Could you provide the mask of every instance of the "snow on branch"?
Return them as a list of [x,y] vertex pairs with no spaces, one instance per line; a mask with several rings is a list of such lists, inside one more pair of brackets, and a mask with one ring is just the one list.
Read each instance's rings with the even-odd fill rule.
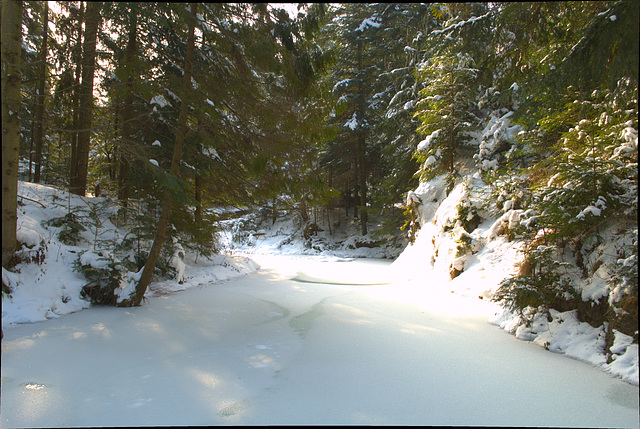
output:
[[342,86],[350,85],[348,84],[353,80],[351,79],[343,79],[335,84],[332,91],[334,92]]
[[370,27],[379,28],[380,28],[381,24],[381,23],[377,22],[370,18],[365,18],[360,25],[355,31],[359,31],[363,32],[365,30]]
[[457,23],[451,25],[443,29],[439,30],[435,30],[431,32],[431,35],[439,35],[461,27],[467,24],[476,22],[487,17],[493,13],[493,11],[490,11],[485,14],[477,17],[472,17],[465,21],[461,21]]

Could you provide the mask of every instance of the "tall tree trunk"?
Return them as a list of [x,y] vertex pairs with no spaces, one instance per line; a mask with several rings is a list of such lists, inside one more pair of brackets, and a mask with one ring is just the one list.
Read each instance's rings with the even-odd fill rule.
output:
[[345,211],[345,215],[348,219],[349,215],[350,202],[351,194],[351,190],[350,181],[351,180],[347,179],[345,192],[344,193],[345,198],[344,205]]
[[84,15],[85,10],[83,1],[80,1],[80,9],[77,24],[78,28],[76,44],[73,55],[76,68],[75,73],[75,82],[73,92],[73,120],[71,134],[71,156],[69,174],[69,189],[77,180],[77,173],[76,169],[77,161],[77,141],[79,126],[79,99],[81,79],[82,69],[82,43]]
[[22,34],[21,30],[22,14],[22,2],[13,0],[3,0],[1,4],[1,70],[2,130],[2,266],[6,266],[13,254],[17,243],[16,237],[17,205],[17,186],[20,134],[20,126],[18,114],[20,107],[21,66],[21,56]]
[[456,96],[455,92],[454,79],[454,74],[452,71],[450,74],[450,82],[452,94],[452,101],[450,110],[449,114],[450,120],[450,132],[449,130],[450,138],[450,142],[449,165],[449,173],[453,173],[454,171],[455,142],[455,123],[453,119],[454,117],[454,105]]
[[367,177],[365,155],[366,149],[364,131],[360,131],[359,142],[358,140],[359,174],[359,180],[360,196],[359,207],[361,226],[361,231],[362,235],[366,235],[367,233],[368,214],[366,208],[367,193],[366,190],[366,175]]
[[[109,170],[109,180],[115,183],[118,181],[118,176],[119,172],[118,161],[119,145],[115,145],[111,154],[108,154]],[[120,105],[117,97],[114,94],[113,101],[115,108],[113,113],[114,115],[113,140],[117,142],[119,137],[123,135],[120,130],[120,115],[121,117],[120,109]]]
[[83,44],[82,77],[79,99],[79,125],[77,143],[77,158],[75,166],[72,171],[72,181],[71,192],[78,195],[84,196],[86,192],[90,144],[93,103],[93,89],[94,73],[96,65],[96,51],[97,33],[101,18],[102,2],[88,2],[85,17],[85,31]]
[[[28,181],[32,183],[33,175],[34,148],[35,134],[35,130],[37,126],[36,122],[35,115],[31,119],[31,131],[29,141],[29,162]],[[32,98],[33,98],[32,103],[33,108],[35,108],[37,104],[37,100],[38,98],[36,93],[33,93]]]
[[[367,174],[365,154],[366,154],[366,139],[365,132],[362,125],[358,129],[357,141],[358,175],[360,192],[359,205],[359,210],[361,226],[361,231],[362,235],[366,235],[368,218],[366,208],[366,199],[367,195],[366,184]],[[360,99],[357,107],[360,122],[364,120],[366,92],[361,79],[358,89]],[[358,39],[357,62],[358,70],[362,71],[362,42]]]
[[277,199],[278,198],[274,197],[272,199],[272,224],[273,226],[276,222],[277,218]]
[[359,206],[359,167],[357,162],[354,163],[355,172],[355,176],[353,184],[353,218],[355,219],[359,218],[358,210]]
[[39,183],[41,179],[42,152],[44,136],[45,108],[44,109],[45,99],[45,90],[47,66],[48,36],[48,11],[49,13],[48,1],[45,1],[44,4],[41,55],[40,74],[38,86],[36,117],[35,152],[35,160],[34,182]]
[[135,9],[136,5],[132,5],[130,12],[130,20],[128,44],[126,49],[125,56],[126,81],[127,93],[123,109],[122,126],[122,138],[118,150],[118,163],[119,167],[118,182],[118,198],[123,207],[127,208],[128,196],[128,183],[130,163],[129,161],[130,151],[130,144],[132,131],[131,124],[134,116],[133,107],[134,98],[133,97],[134,61],[137,49],[137,13]]
[[203,179],[201,175],[197,174],[195,177],[195,199],[197,203],[196,206],[194,216],[194,220],[197,228],[200,229],[202,221],[202,199]]
[[[191,81],[193,66],[192,62],[195,48],[195,24],[197,16],[197,4],[190,3],[191,18],[189,21],[189,26],[184,69],[184,79],[183,83],[184,91],[180,108],[174,149],[171,163],[170,172],[173,176],[179,176],[179,168],[182,156],[185,135],[186,133],[188,110],[188,95],[192,90],[192,85]],[[147,288],[164,242],[171,212],[172,201],[171,196],[171,192],[167,189],[164,194],[161,211],[153,244],[151,250],[144,267],[142,274],[136,286],[135,292],[130,301],[123,302],[121,306],[137,306],[141,303]]]

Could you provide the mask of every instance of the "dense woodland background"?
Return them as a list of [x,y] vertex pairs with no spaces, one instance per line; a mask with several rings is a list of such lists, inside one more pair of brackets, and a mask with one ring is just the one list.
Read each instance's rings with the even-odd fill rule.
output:
[[[155,266],[172,255],[167,246],[175,237],[205,255],[215,252],[216,208],[230,206],[270,209],[274,220],[280,211],[298,210],[306,221],[314,211],[329,217],[356,216],[365,235],[372,220],[385,222],[385,231],[413,237],[419,227],[408,192],[422,183],[444,174],[451,191],[466,169],[477,168],[493,191],[485,200],[498,210],[525,209],[525,219],[503,233],[525,241],[527,258],[518,276],[505,281],[497,298],[514,307],[559,306],[576,299],[561,273],[563,251],[581,255],[600,240],[598,233],[612,223],[632,244],[618,250],[620,263],[610,279],[619,296],[598,314],[637,340],[637,113],[639,1],[564,2],[300,4],[298,18],[268,4],[93,2],[51,2],[2,0],[2,80],[3,268],[14,264],[17,179],[56,186],[78,195],[107,196],[118,208],[113,221],[134,229],[137,239],[121,246],[137,246],[138,267],[145,267],[135,295],[121,305],[139,305]],[[517,133],[498,127],[490,142],[479,132],[506,115]],[[60,222],[72,236],[82,225],[71,210]],[[460,207],[468,231],[473,228],[473,214]],[[581,266],[586,277],[598,268]]]

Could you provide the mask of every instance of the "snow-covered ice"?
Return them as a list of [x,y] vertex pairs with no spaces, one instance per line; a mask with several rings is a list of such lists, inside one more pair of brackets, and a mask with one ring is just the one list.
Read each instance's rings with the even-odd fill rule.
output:
[[[282,218],[265,230],[259,228],[241,247],[228,247],[232,254],[199,259],[174,242],[176,278],[152,282],[142,308],[91,307],[78,296],[84,281],[70,266],[80,254],[86,263],[99,264],[103,261],[89,241],[75,246],[60,243],[41,221],[66,214],[66,196],[50,187],[20,182],[20,194],[26,197],[19,213],[19,232],[23,241],[46,256],[40,264],[22,264],[19,273],[3,270],[3,280],[13,288],[12,298],[3,297],[2,388],[2,427],[257,424],[389,424],[620,427],[638,427],[638,348],[628,336],[615,331],[611,363],[603,361],[602,330],[577,320],[572,312],[551,312],[552,320],[538,316],[529,328],[489,300],[497,284],[514,270],[520,257],[519,243],[497,233],[501,223],[517,222],[516,210],[482,223],[470,234],[472,254],[457,256],[456,243],[459,227],[443,234],[444,226],[453,220],[460,200],[473,201],[464,183],[446,195],[443,181],[433,180],[408,194],[409,202],[419,204],[422,227],[415,242],[396,259],[359,259],[376,257],[397,258],[391,247],[356,247],[355,237],[344,237],[343,246],[334,247],[328,234],[320,231],[310,247],[291,238],[301,234],[292,218]],[[583,290],[590,297],[599,295],[603,285],[593,284]],[[102,200],[73,198],[71,205],[97,204]],[[464,271],[451,281],[449,274],[450,265]],[[104,231],[114,227],[105,220]]]
[[344,261],[304,257],[256,255],[263,269],[247,276],[155,298],[143,307],[132,309],[99,307],[42,323],[7,326],[2,347],[2,423],[3,427],[258,424],[391,424],[616,427],[638,427],[638,389],[587,364],[549,352],[530,343],[519,341],[485,320],[496,306],[484,301],[462,297],[438,288],[428,291],[421,285],[407,281],[390,285],[344,285],[300,282],[290,278],[294,270],[330,272],[339,265],[341,270],[359,272],[390,269],[390,261]]

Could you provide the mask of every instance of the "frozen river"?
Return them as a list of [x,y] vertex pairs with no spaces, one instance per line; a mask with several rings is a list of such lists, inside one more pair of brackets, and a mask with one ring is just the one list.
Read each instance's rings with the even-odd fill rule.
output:
[[472,300],[414,283],[396,282],[386,261],[318,261],[311,258],[255,257],[263,268],[252,275],[152,299],[140,309],[95,308],[45,322],[5,327],[2,345],[2,380],[1,413],[2,427],[32,427],[253,424],[384,424],[616,427],[638,427],[638,389],[591,366],[519,340],[486,322],[493,306],[478,299]]

